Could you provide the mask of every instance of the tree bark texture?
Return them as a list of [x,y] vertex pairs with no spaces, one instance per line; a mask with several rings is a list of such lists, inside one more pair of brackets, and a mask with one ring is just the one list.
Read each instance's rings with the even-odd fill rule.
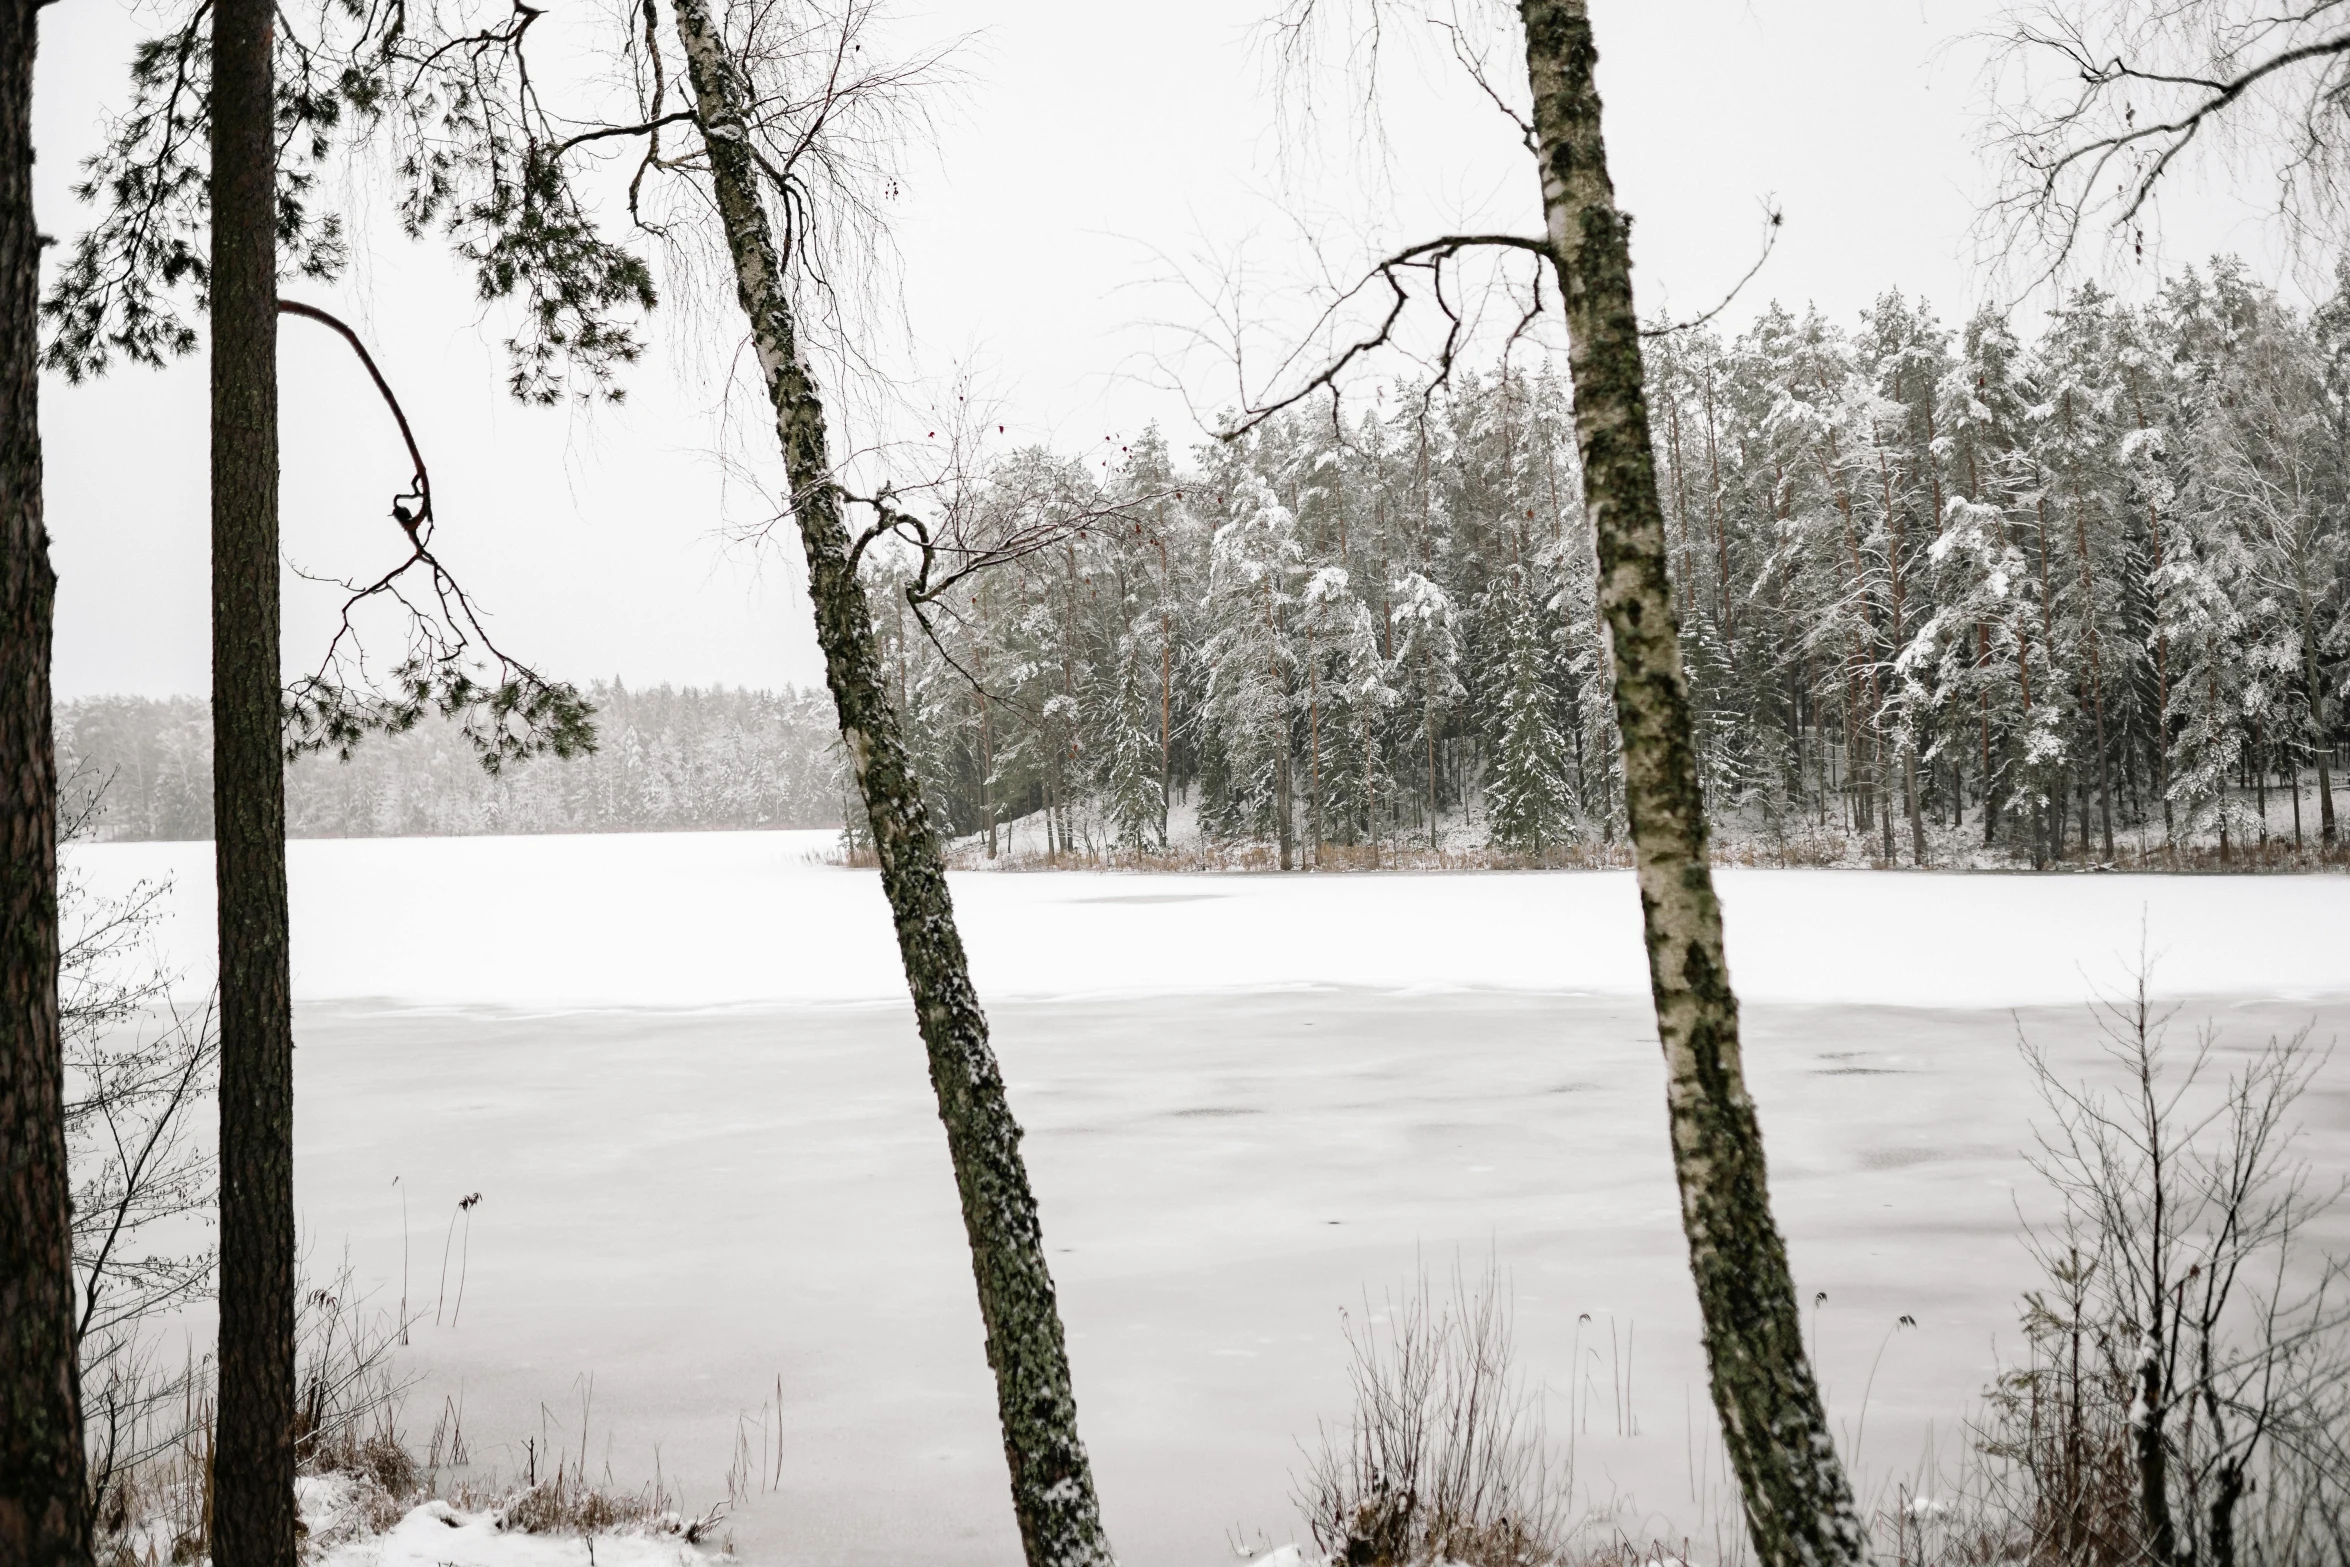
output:
[[1660,1040],[1666,1060],[1673,1154],[1716,1406],[1758,1559],[1766,1567],[1827,1567],[1862,1560],[1863,1538],[1807,1357],[1785,1249],[1770,1208],[1761,1131],[1741,1073],[1737,1007],[1726,970],[1720,911],[1710,874],[1707,831],[1644,398],[1642,353],[1629,273],[1628,220],[1615,209],[1594,79],[1596,52],[1584,0],[1522,0],[1547,231],[1565,303],[1576,427],[1600,572],[1600,602],[1612,639],[1615,702]]
[[220,1219],[218,1395],[213,1554],[218,1567],[295,1567],[295,1229],[292,1183],[292,1069],[280,654],[274,146],[271,0],[214,0],[211,199],[211,363],[212,588],[215,839],[220,985]]
[[868,605],[852,561],[820,395],[802,357],[782,266],[759,192],[745,121],[746,88],[704,0],[677,0],[676,17],[738,288],[774,413],[806,557],[817,630],[848,756],[864,799],[954,1168],[994,1375],[1016,1519],[1030,1567],[1090,1567],[1111,1562],[1088,1460],[1078,1433],[1062,1323],[1011,1110],[953,915],[941,850],[887,696]]
[[37,412],[39,242],[32,207],[31,99],[38,10],[35,0],[0,0],[0,838],[0,898],[6,925],[0,936],[0,1564],[17,1567],[84,1567],[92,1559],[77,1369],[57,983],[56,810],[50,671],[55,577],[48,557]]

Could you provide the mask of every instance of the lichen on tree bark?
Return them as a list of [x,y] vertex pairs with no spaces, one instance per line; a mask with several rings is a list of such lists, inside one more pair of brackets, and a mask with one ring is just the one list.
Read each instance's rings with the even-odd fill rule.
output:
[[1078,1434],[1064,1336],[1019,1139],[954,917],[940,848],[886,691],[868,604],[856,572],[830,455],[824,405],[806,365],[749,142],[744,84],[704,0],[676,0],[676,18],[737,286],[775,418],[808,567],[810,595],[846,750],[863,797],[956,1175],[994,1376],[1017,1521],[1030,1567],[1090,1567],[1111,1562],[1088,1460]]
[[1600,572],[1599,602],[1612,640],[1614,694],[1656,1015],[1665,1062],[1674,1161],[1716,1406],[1759,1561],[1767,1567],[1822,1567],[1861,1560],[1863,1538],[1806,1353],[1783,1242],[1771,1213],[1760,1127],[1742,1077],[1736,999],[1729,983],[1645,401],[1640,331],[1631,289],[1627,217],[1617,211],[1605,157],[1591,28],[1584,0],[1521,0],[1546,226],[1569,326],[1575,421]]

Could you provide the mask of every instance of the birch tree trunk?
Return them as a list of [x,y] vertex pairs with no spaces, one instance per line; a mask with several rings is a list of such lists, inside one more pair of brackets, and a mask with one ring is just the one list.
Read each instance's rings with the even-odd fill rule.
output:
[[846,751],[863,797],[954,1167],[995,1380],[1015,1512],[1029,1567],[1090,1567],[1111,1562],[1088,1461],[1078,1433],[1063,1331],[1014,1120],[955,923],[940,848],[885,690],[867,601],[852,566],[820,394],[802,358],[779,254],[759,194],[744,108],[748,93],[704,0],[677,0],[676,19],[737,285],[775,417],[809,571],[810,596]]
[[31,102],[38,0],[0,0],[0,921],[0,1299],[0,1562],[27,1567],[87,1567],[91,1552],[77,1368],[57,985],[56,810],[50,674],[55,578],[47,553],[37,408],[39,242],[33,215]]
[[1660,1040],[1666,1057],[1673,1152],[1716,1405],[1758,1558],[1765,1567],[1830,1567],[1862,1560],[1863,1538],[1802,1341],[1800,1317],[1782,1240],[1770,1210],[1761,1132],[1741,1074],[1736,1003],[1726,973],[1720,911],[1711,879],[1706,826],[1643,392],[1643,365],[1629,269],[1627,220],[1615,209],[1593,76],[1596,55],[1585,0],[1522,0],[1547,231],[1565,301],[1576,426],[1600,571],[1600,602],[1612,637],[1615,701]]
[[214,787],[220,991],[220,1234],[218,1395],[213,1548],[217,1567],[295,1567],[295,1229],[292,1182],[292,1049],[286,869],[279,591],[276,209],[271,0],[215,0],[213,14],[210,341]]

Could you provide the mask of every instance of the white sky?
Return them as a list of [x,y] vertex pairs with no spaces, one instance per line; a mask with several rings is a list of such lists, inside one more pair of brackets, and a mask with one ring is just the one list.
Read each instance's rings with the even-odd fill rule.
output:
[[[1264,284],[1306,281],[1305,229],[1340,263],[1369,246],[1477,224],[1536,231],[1535,175],[1508,127],[1452,67],[1406,68],[1388,83],[1390,161],[1367,158],[1342,106],[1325,121],[1328,156],[1285,156],[1255,28],[1274,0],[1200,0],[1177,8],[1002,0],[961,58],[967,80],[898,208],[908,329],[925,375],[970,368],[1000,407],[1010,434],[1086,451],[1158,417],[1179,441],[1194,434],[1183,403],[1151,384],[1172,324],[1199,317],[1172,274],[1203,276],[1241,256]],[[726,311],[664,312],[624,409],[521,410],[504,398],[497,316],[484,317],[455,269],[378,226],[363,263],[339,289],[286,288],[349,312],[401,392],[433,470],[443,552],[492,610],[506,642],[562,678],[768,685],[819,676],[795,547],[733,544],[726,529],[765,514],[756,479],[718,464],[717,374],[736,337]],[[1775,297],[1849,318],[1887,286],[1927,295],[1952,320],[1981,292],[1968,230],[1985,177],[1974,147],[1977,51],[1967,37],[1997,10],[1985,0],[1598,0],[1601,81],[1619,197],[1637,219],[1633,248],[1642,309],[1701,310],[1751,263],[1766,196],[1788,215],[1779,248],[1725,326]],[[201,355],[164,371],[120,370],[100,385],[43,384],[49,516],[61,581],[56,676],[60,696],[207,689],[204,367]],[[396,435],[346,349],[314,324],[283,323],[284,520],[292,563],[347,565],[354,536],[389,550],[388,498],[406,479]],[[121,0],[73,0],[45,11],[36,105],[42,227],[68,237],[86,222],[65,184],[115,102],[136,23]],[[2261,247],[2254,206],[2222,193],[2171,219],[2171,256]],[[313,588],[289,597],[288,665],[320,646],[324,598]],[[938,38],[972,25],[973,12],[945,7],[906,22],[908,36]],[[771,471],[771,445],[752,425],[733,448]],[[1267,295],[1274,336],[1299,306],[1278,288]]]

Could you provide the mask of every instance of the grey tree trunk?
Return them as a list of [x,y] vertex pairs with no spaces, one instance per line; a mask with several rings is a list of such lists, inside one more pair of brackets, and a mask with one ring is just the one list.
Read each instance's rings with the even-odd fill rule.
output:
[[[2337,821],[2332,795],[2329,755],[2332,742],[2328,696],[2317,666],[2313,619],[2304,595],[2303,630],[2304,679],[2310,694],[2310,748],[2315,761],[2320,805],[2321,841],[2329,849],[2337,842]],[[2298,763],[2295,767],[2295,788],[2298,793]]]
[[1905,803],[1910,826],[1914,867],[1922,869],[1928,865],[1928,854],[1924,830],[1915,752],[1906,750],[1903,756]]
[[1861,1561],[1864,1541],[1802,1341],[1800,1317],[1782,1240],[1770,1210],[1761,1131],[1741,1074],[1737,1006],[1728,979],[1645,405],[1642,356],[1630,276],[1627,220],[1615,208],[1593,75],[1596,56],[1585,0],[1521,0],[1547,229],[1569,325],[1574,412],[1614,665],[1613,686],[1657,1020],[1667,1067],[1673,1153],[1717,1412],[1743,1495],[1748,1529],[1763,1567],[1825,1567]]
[[276,203],[271,0],[213,0],[210,326],[215,864],[220,968],[220,1220],[218,1393],[213,1554],[218,1567],[295,1567],[295,1240],[292,1171],[292,1069],[280,651],[275,248]]
[[825,409],[798,346],[797,326],[748,145],[745,87],[704,0],[677,0],[677,23],[738,288],[774,413],[809,571],[810,595],[845,747],[864,799],[956,1175],[998,1400],[1016,1517],[1030,1567],[1090,1567],[1111,1562],[1087,1457],[1078,1434],[1062,1326],[1013,1117],[956,927],[939,845],[885,690],[866,598],[856,576],[829,453]]
[[55,842],[56,808],[50,673],[55,577],[47,554],[37,402],[39,240],[33,215],[31,102],[38,0],[0,0],[0,920],[0,1207],[0,1562],[20,1567],[86,1567],[92,1556],[78,1385],[57,983],[59,950]]

